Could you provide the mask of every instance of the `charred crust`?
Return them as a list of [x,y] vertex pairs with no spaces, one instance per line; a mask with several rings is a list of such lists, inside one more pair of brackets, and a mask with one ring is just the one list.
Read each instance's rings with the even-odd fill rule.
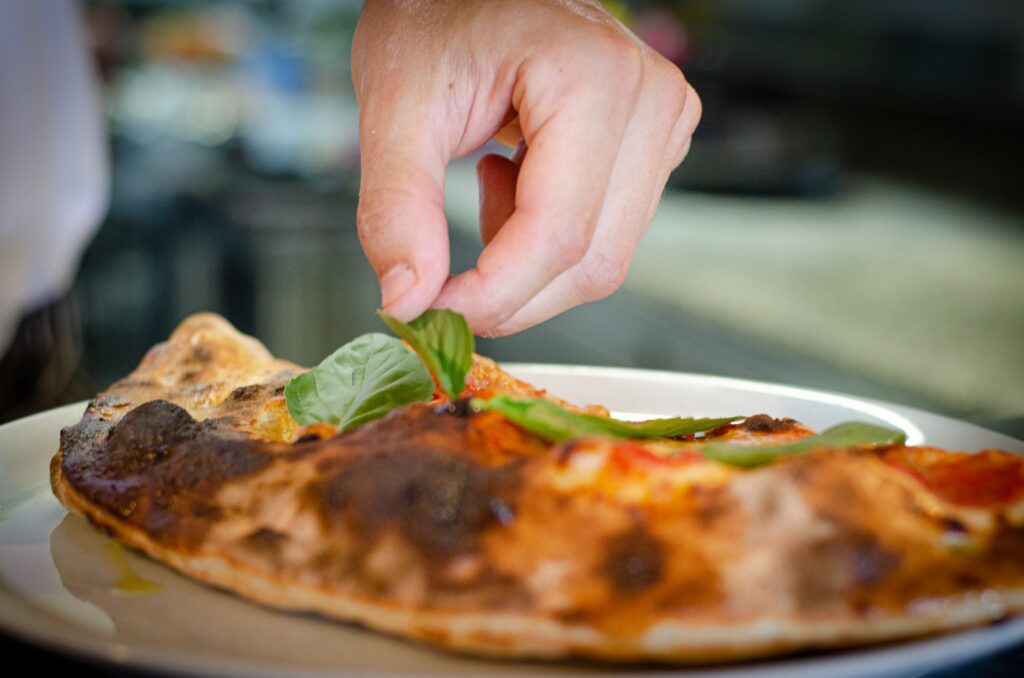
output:
[[[547,449],[547,444],[531,440],[524,443],[522,437],[511,438],[503,421],[499,430],[495,425],[497,418],[474,414],[464,418],[449,415],[426,403],[416,403],[394,411],[384,418],[341,433],[337,439],[347,448],[385,457],[393,454],[432,451],[465,459],[498,458],[502,451],[510,446],[517,458],[532,450]],[[318,472],[329,475],[347,465],[348,455],[329,455],[317,463]]]
[[112,429],[103,449],[103,455],[96,455],[102,465],[101,474],[109,478],[121,478],[137,475],[144,472],[167,457],[175,446],[194,437],[196,433],[196,422],[183,408],[163,400],[157,400],[144,404],[131,411]]
[[961,571],[954,573],[953,580],[957,586],[967,589],[976,588],[982,584],[982,579],[975,573]]
[[951,534],[966,534],[968,531],[966,526],[961,521],[951,517],[944,517],[941,521],[942,530]]
[[117,408],[126,407],[132,404],[132,401],[126,394],[118,392],[109,392],[97,396],[89,402],[88,409],[94,409]]
[[780,433],[790,430],[796,424],[795,420],[789,418],[777,419],[765,414],[759,414],[747,418],[742,422],[741,427],[748,431],[756,433]]
[[266,391],[266,387],[256,384],[236,387],[229,396],[229,400],[236,402],[242,402],[251,401],[257,398]]
[[244,537],[241,543],[245,549],[253,553],[267,558],[275,562],[280,559],[281,550],[288,537],[284,534],[267,527],[260,527]]
[[470,405],[470,400],[467,398],[460,398],[455,400],[444,403],[436,407],[434,411],[438,414],[445,414],[460,418],[468,418],[474,413]]
[[665,568],[666,547],[663,542],[654,537],[643,524],[637,524],[626,532],[607,538],[605,545],[605,556],[599,570],[607,579],[613,590],[620,595],[633,595],[641,593],[655,586],[662,580]]
[[835,530],[830,537],[806,544],[794,553],[794,562],[798,565],[794,573],[796,601],[803,610],[813,611],[838,599],[855,600],[860,595],[879,590],[887,576],[899,567],[901,561],[900,554],[887,548],[868,532],[844,523],[833,523]]
[[68,482],[92,501],[119,516],[145,529],[148,534],[190,546],[199,544],[211,524],[222,515],[215,502],[216,491],[230,480],[256,472],[271,461],[264,444],[230,435],[210,422],[198,423],[183,409],[167,401],[157,400],[142,405],[131,411],[117,424],[88,419],[62,432],[62,471]]
[[898,554],[882,546],[876,539],[865,533],[853,541],[851,562],[854,581],[856,585],[864,587],[875,587],[891,572],[899,566],[900,558]]
[[706,487],[702,485],[693,485],[690,489],[690,495],[693,501],[694,513],[699,525],[706,530],[714,530],[717,524],[726,520],[736,512],[735,500],[731,496],[727,489],[723,487]]
[[100,440],[106,437],[113,425],[111,421],[88,414],[76,424],[62,429],[60,436],[60,447],[65,459],[71,456],[80,455],[96,444]]
[[121,391],[134,389],[149,390],[158,388],[157,382],[152,379],[128,377],[118,381],[111,387],[111,391]]
[[583,443],[581,440],[569,440],[557,448],[554,453],[555,460],[559,465],[563,465],[568,462],[576,450],[580,448]]
[[325,526],[337,525],[340,518],[366,539],[394,527],[428,558],[447,557],[475,549],[479,536],[492,525],[509,523],[515,515],[511,499],[516,481],[513,469],[509,467],[488,468],[441,451],[417,448],[412,444],[404,450],[382,454],[360,455],[344,468],[309,488],[306,494]]

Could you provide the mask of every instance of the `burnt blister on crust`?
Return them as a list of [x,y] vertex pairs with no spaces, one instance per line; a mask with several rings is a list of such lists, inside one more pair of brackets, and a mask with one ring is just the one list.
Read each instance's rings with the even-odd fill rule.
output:
[[115,479],[138,475],[148,470],[168,456],[175,447],[196,436],[197,422],[183,409],[167,401],[157,400],[145,404],[127,413],[121,421],[113,427],[103,445],[104,453],[97,456],[95,462],[101,466],[97,470],[104,478]]
[[221,514],[215,503],[215,492],[229,480],[251,474],[263,468],[271,460],[260,443],[231,435],[208,422],[199,423],[183,409],[166,401],[158,400],[143,404],[131,411],[117,424],[89,419],[62,432],[62,472],[68,482],[91,501],[142,528],[152,536],[193,548],[199,543],[211,525]]
[[745,419],[740,425],[745,430],[756,433],[779,433],[787,431],[793,428],[796,423],[794,419],[786,418],[778,419],[766,414],[758,414]]
[[288,539],[287,535],[267,527],[260,527],[245,536],[241,541],[242,547],[251,553],[267,560],[276,565],[280,563],[282,550]]
[[228,400],[238,402],[253,401],[265,396],[270,389],[267,385],[253,384],[236,387],[231,393]]
[[341,518],[365,538],[379,535],[388,528],[395,528],[412,544],[429,558],[446,557],[475,549],[480,534],[491,526],[510,522],[515,514],[511,502],[516,482],[515,468],[508,466],[488,468],[442,451],[420,448],[412,440],[406,448],[385,453],[359,455],[343,468],[308,488],[307,496],[327,526]]
[[623,533],[610,537],[605,544],[605,557],[599,571],[607,578],[613,590],[622,595],[634,595],[646,591],[659,583],[664,574],[667,551],[665,544],[652,535],[644,525],[637,525]]
[[833,532],[830,536],[804,544],[793,553],[795,599],[800,608],[807,611],[814,611],[850,598],[850,603],[859,600],[865,604],[877,597],[869,594],[878,592],[886,577],[899,568],[901,554],[885,547],[870,533],[854,526],[840,522],[832,522]]
[[472,410],[469,398],[460,398],[455,400],[443,403],[437,406],[434,411],[438,414],[446,414],[460,418],[467,418],[472,414]]
[[66,460],[70,456],[84,454],[108,434],[113,425],[111,421],[95,416],[92,412],[88,412],[77,424],[62,429],[60,436],[60,447]]

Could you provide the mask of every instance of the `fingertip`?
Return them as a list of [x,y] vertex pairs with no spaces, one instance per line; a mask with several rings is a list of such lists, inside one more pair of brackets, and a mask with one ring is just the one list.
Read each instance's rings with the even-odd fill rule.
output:
[[[381,310],[390,315],[404,322],[409,322],[417,317],[430,307],[440,292],[448,275],[448,263],[446,257],[423,256],[412,260],[394,265],[379,277],[381,296]],[[429,254],[424,251],[418,254]]]
[[478,271],[474,269],[449,278],[432,304],[431,308],[443,308],[455,311],[463,315],[474,334],[486,337],[492,336],[493,328],[505,321],[515,310],[506,311],[502,300],[493,298],[482,299],[475,291],[482,287]]

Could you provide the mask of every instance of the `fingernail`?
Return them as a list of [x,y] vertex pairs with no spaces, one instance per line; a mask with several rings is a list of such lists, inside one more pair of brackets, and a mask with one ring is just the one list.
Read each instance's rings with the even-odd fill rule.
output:
[[380,284],[382,296],[382,308],[386,308],[397,301],[417,284],[417,277],[412,268],[406,264],[399,264],[387,271],[380,279]]

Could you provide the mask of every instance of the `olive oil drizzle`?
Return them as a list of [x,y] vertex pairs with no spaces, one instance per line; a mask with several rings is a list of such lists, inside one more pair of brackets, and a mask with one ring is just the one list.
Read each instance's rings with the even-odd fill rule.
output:
[[119,542],[109,541],[106,545],[106,555],[117,571],[120,576],[113,586],[113,590],[119,593],[135,595],[142,595],[155,593],[163,589],[158,583],[147,580],[138,575],[132,568],[128,561],[124,548]]

